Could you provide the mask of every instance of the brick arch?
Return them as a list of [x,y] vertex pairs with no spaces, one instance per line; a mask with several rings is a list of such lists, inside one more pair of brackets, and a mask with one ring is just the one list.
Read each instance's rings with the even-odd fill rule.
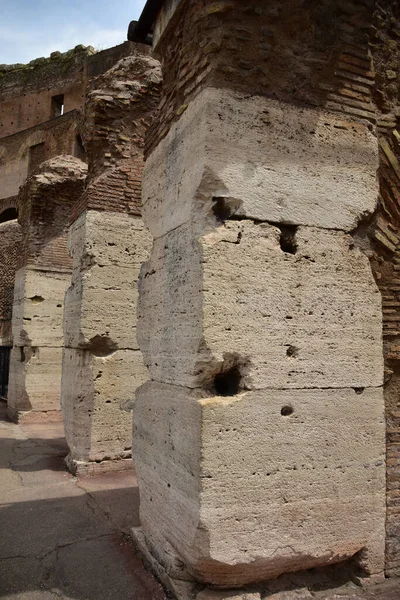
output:
[[5,200],[0,200],[0,215],[6,210],[10,209],[11,208],[16,208],[17,210],[17,203],[18,197],[16,196],[12,196],[12,197],[4,199]]

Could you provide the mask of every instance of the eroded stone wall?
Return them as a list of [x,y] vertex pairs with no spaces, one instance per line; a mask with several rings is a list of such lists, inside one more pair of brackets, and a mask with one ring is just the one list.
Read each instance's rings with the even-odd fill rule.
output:
[[141,273],[138,338],[151,379],[138,390],[134,414],[134,455],[141,496],[141,530],[136,532],[138,544],[179,598],[194,598],[201,588],[246,588],[288,572],[346,562],[360,577],[383,578],[385,551],[385,432],[383,386],[382,302],[367,255],[353,232],[377,210],[379,154],[374,93],[375,77],[369,43],[374,3],[325,1],[314,5],[289,0],[282,2],[181,2],[155,48],[162,61],[165,86],[159,111],[147,139],[148,154],[143,181],[143,217],[154,238],[152,254]]
[[65,292],[70,282],[72,263],[67,251],[67,233],[72,206],[82,193],[87,171],[86,164],[71,156],[60,156],[42,164],[35,175],[29,178],[21,190],[18,198],[19,220],[22,231],[22,242],[19,248],[15,283],[12,324],[13,346],[11,355],[8,406],[9,415],[15,420],[57,420],[61,419],[60,398],[63,334],[62,324]]
[[131,57],[122,60],[104,75],[94,80],[87,99],[83,136],[88,155],[89,174],[85,192],[74,207],[69,246],[73,259],[72,283],[67,292],[64,324],[65,340],[62,386],[62,406],[66,437],[70,450],[68,461],[71,470],[80,473],[101,470],[131,468],[132,408],[135,390],[147,377],[136,339],[137,281],[141,264],[148,256],[150,238],[140,218],[141,175],[143,166],[144,133],[158,102],[160,79],[158,62],[137,52]]

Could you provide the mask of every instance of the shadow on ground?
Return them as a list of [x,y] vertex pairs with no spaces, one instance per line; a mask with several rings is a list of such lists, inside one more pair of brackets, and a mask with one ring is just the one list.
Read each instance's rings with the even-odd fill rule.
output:
[[162,600],[166,598],[161,586],[144,567],[132,544],[130,530],[139,523],[139,496],[134,472],[115,473],[77,480],[65,469],[64,460],[67,450],[62,434],[62,424],[18,426],[0,417],[0,598],[14,600]]

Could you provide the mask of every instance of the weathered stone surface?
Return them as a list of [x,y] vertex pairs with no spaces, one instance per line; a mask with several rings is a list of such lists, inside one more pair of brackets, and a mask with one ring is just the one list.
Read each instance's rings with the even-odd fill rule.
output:
[[[17,414],[21,411],[32,411],[32,415],[37,411],[39,422],[42,418],[39,413],[47,412],[51,413],[51,420],[57,420],[61,419],[60,410],[62,347],[28,346],[14,346],[11,352],[10,363],[10,374],[8,396],[8,404],[10,411],[10,415]],[[34,420],[31,415],[30,420]]]
[[72,283],[67,293],[64,322],[65,346],[62,402],[68,442],[71,450],[70,459],[80,471],[92,471],[93,463],[103,461],[101,468],[115,468],[117,461],[131,456],[131,410],[135,389],[147,378],[136,338],[137,282],[141,265],[148,255],[151,245],[151,239],[140,218],[141,192],[141,177],[143,165],[143,137],[159,99],[161,76],[159,64],[153,57],[135,53],[120,62],[99,78],[88,93],[85,108],[85,145],[87,152],[89,171],[85,192],[74,208],[69,243],[73,259]]
[[366,257],[354,244],[351,237],[341,232],[299,226],[292,241],[294,254],[285,251],[280,230],[268,224],[255,224],[250,221],[228,221],[197,241],[192,225],[188,224],[155,241],[152,259],[143,267],[139,316],[140,329],[139,342],[152,378],[157,381],[192,387],[200,386],[212,388],[214,376],[239,362],[242,370],[242,385],[247,389],[317,387],[329,388],[379,386],[382,382],[381,300]]
[[132,422],[132,409],[135,388],[146,380],[146,374],[140,351],[130,350],[118,350],[106,356],[96,356],[88,350],[65,348],[63,358],[62,389],[62,408],[66,439],[70,450],[71,461],[97,461],[129,458],[131,454]]
[[151,242],[149,234],[139,217],[124,214],[93,211],[91,210],[81,214],[71,227],[69,245],[74,261],[72,283],[67,292],[64,325],[65,345],[71,348],[90,347],[91,341],[97,336],[108,337],[116,347],[138,349],[136,338],[136,319],[131,317],[136,313],[137,295],[137,281],[141,265],[148,255]]
[[12,326],[14,346],[10,360],[9,413],[13,418],[22,417],[21,411],[30,411],[28,418],[33,421],[35,413],[40,421],[47,416],[52,420],[60,415],[60,401],[63,336],[63,317],[64,297],[71,278],[71,266],[66,245],[66,235],[71,207],[82,192],[88,167],[80,160],[72,156],[61,156],[42,163],[21,189],[18,198],[18,216],[23,235],[18,261],[19,265],[15,278]]
[[201,92],[189,106],[167,136],[152,153],[146,163],[144,176],[146,180],[143,196],[143,215],[153,235],[159,237],[188,221],[202,229],[210,211],[213,197],[227,197],[233,213],[241,216],[274,222],[291,223],[346,230],[354,229],[361,217],[373,212],[376,206],[378,192],[376,176],[378,153],[376,138],[366,125],[351,122],[345,117],[314,108],[301,108],[257,96],[249,97],[226,90],[218,90],[210,88]]
[[43,271],[30,267],[23,267],[17,271],[15,281],[13,315],[13,325],[14,345],[19,346],[29,345],[38,346],[48,346],[61,347],[63,343],[63,310],[65,293],[69,285],[71,276],[69,272],[64,273],[60,272]]
[[297,107],[235,92],[207,89],[199,93],[148,159],[144,179],[144,221],[155,238],[150,259],[143,267],[140,279],[138,339],[151,380],[138,390],[134,413],[134,456],[140,488],[142,533],[149,549],[171,581],[192,579],[213,587],[238,588],[278,577],[283,574],[355,559],[369,574],[382,576],[384,556],[385,495],[385,465],[381,299],[367,259],[348,233],[377,205],[377,142],[369,128],[320,109]]
[[62,408],[66,437],[70,450],[69,463],[73,469],[83,473],[89,469],[89,463],[103,461],[113,469],[117,467],[111,462],[131,458],[132,416],[132,406],[136,387],[146,381],[146,371],[136,340],[136,319],[131,316],[136,314],[137,296],[137,281],[141,263],[148,255],[150,244],[149,235],[139,217],[125,214],[89,210],[82,213],[71,227],[69,244],[74,260],[72,282],[66,294],[64,319],[65,349],[63,357]]
[[[138,391],[134,414],[134,453],[141,494],[141,522],[148,542],[160,561],[166,565],[174,552],[196,578],[209,583],[228,587],[273,578],[283,573],[341,561],[363,551],[366,568],[373,574],[383,570],[385,500],[384,421],[381,389],[367,389],[360,395],[352,389],[328,390],[268,390],[249,392],[230,397],[204,397],[204,393],[170,385],[148,382]],[[353,414],[357,414],[357,427],[354,421]]]

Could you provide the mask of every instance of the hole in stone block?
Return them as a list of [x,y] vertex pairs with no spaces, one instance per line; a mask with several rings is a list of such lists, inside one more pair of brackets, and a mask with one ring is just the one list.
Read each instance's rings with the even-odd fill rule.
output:
[[355,387],[353,388],[356,394],[362,394],[364,392],[365,388],[363,387]]
[[296,346],[291,345],[287,347],[286,354],[289,357],[295,358],[298,356],[299,350]]
[[281,415],[284,416],[288,416],[292,415],[294,411],[293,407],[286,405],[287,406],[283,406],[281,410]]
[[212,198],[212,211],[218,222],[222,223],[227,220],[233,217],[240,207],[243,202],[227,197],[216,197],[218,196]]
[[109,356],[114,353],[118,349],[118,345],[111,339],[107,336],[97,335],[90,339],[90,340],[86,347],[87,349],[91,351],[94,356],[101,357],[105,357]]
[[36,295],[31,297],[30,296],[30,301],[31,300],[33,304],[38,304],[44,301],[44,298],[42,296]]
[[20,360],[21,362],[25,362],[25,351],[24,347],[20,347]]
[[282,251],[286,253],[292,254],[296,254],[297,250],[296,235],[297,230],[297,226],[289,225],[277,225],[281,232],[280,239],[280,246]]
[[249,374],[250,366],[249,358],[240,356],[238,353],[224,353],[222,363],[207,365],[211,368],[207,368],[203,365],[198,372],[201,377],[203,387],[214,395],[223,396],[233,396],[246,389],[250,389],[249,384],[246,380]]
[[218,220],[222,222],[228,219],[231,215],[231,209],[227,203],[226,198],[222,197],[213,197],[212,202],[213,200],[213,213]]
[[241,374],[239,369],[236,365],[227,371],[220,373],[216,375],[214,381],[214,385],[216,393],[220,396],[232,396],[236,394],[240,391]]

